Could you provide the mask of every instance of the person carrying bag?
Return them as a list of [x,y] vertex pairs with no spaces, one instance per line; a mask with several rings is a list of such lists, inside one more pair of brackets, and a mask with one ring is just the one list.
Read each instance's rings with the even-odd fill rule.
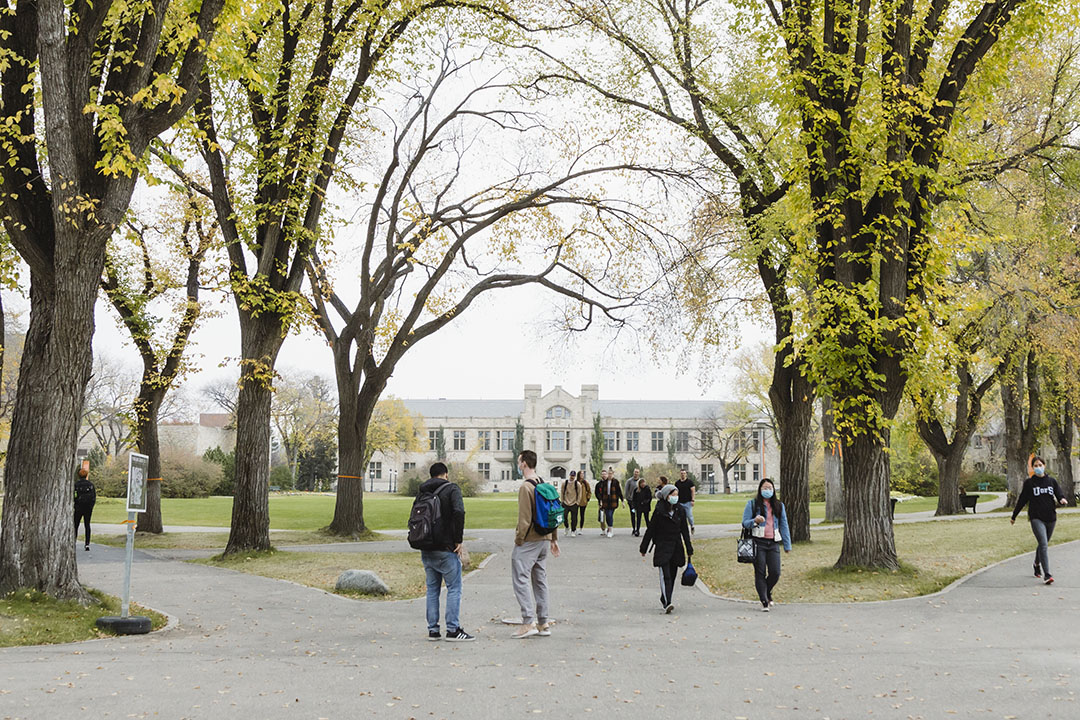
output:
[[684,511],[679,505],[678,491],[675,486],[670,484],[664,486],[657,494],[659,502],[648,524],[639,548],[643,560],[652,541],[654,546],[653,559],[653,566],[659,569],[661,588],[660,602],[667,614],[674,610],[672,599],[675,582],[680,567],[687,563],[693,552],[688,522]]
[[774,605],[772,594],[781,572],[780,553],[781,543],[786,553],[791,551],[790,533],[784,505],[776,498],[774,485],[768,477],[760,481],[757,494],[747,502],[743,515],[742,524],[745,531],[751,532],[754,549],[755,586],[764,612],[768,612]]

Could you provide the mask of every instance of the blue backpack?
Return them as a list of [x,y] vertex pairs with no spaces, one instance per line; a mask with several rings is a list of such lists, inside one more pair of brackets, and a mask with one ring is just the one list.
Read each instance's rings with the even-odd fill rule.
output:
[[533,524],[539,534],[545,535],[551,533],[564,521],[564,510],[559,499],[558,490],[552,485],[538,481],[529,480],[534,487],[534,519]]

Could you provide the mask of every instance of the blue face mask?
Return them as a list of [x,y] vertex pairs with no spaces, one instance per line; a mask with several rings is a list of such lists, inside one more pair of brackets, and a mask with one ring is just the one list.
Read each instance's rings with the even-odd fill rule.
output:
[[761,492],[762,497],[766,499],[771,499],[775,492],[771,489],[763,489]]
[[1045,467],[1040,466],[1036,466],[1035,468],[1034,466],[1034,472],[1036,475],[1041,477],[1045,475]]
[[674,495],[669,495],[667,499],[668,502],[673,505],[678,504],[679,500],[678,496]]

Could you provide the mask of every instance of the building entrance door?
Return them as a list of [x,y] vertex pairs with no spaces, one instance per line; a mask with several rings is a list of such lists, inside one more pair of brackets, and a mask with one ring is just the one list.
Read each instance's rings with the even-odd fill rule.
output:
[[554,466],[550,469],[549,478],[555,485],[554,480],[558,479],[561,480],[565,480],[567,473],[566,469],[561,466]]

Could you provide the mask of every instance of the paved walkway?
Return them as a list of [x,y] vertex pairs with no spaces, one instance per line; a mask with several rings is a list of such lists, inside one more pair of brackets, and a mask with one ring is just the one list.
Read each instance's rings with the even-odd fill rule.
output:
[[[0,718],[440,718],[585,717],[618,714],[619,718],[1074,718],[1079,715],[1074,678],[1080,670],[1080,593],[1080,542],[1051,548],[1057,583],[1049,589],[1030,578],[1030,558],[1016,558],[982,572],[943,595],[895,602],[852,605],[783,605],[766,615],[750,604],[718,600],[692,589],[676,589],[676,615],[660,614],[655,571],[636,554],[636,541],[624,529],[613,539],[601,539],[593,526],[582,536],[563,540],[564,556],[549,563],[554,614],[560,619],[552,637],[515,641],[497,618],[517,615],[508,577],[509,545],[506,531],[471,532],[503,550],[464,584],[463,624],[481,637],[473,644],[427,643],[422,599],[388,603],[356,601],[273,580],[137,554],[133,590],[136,600],[173,615],[175,627],[149,636],[100,640],[71,645],[0,650]],[[118,593],[123,550],[99,546],[79,556],[81,577],[87,584]]]

